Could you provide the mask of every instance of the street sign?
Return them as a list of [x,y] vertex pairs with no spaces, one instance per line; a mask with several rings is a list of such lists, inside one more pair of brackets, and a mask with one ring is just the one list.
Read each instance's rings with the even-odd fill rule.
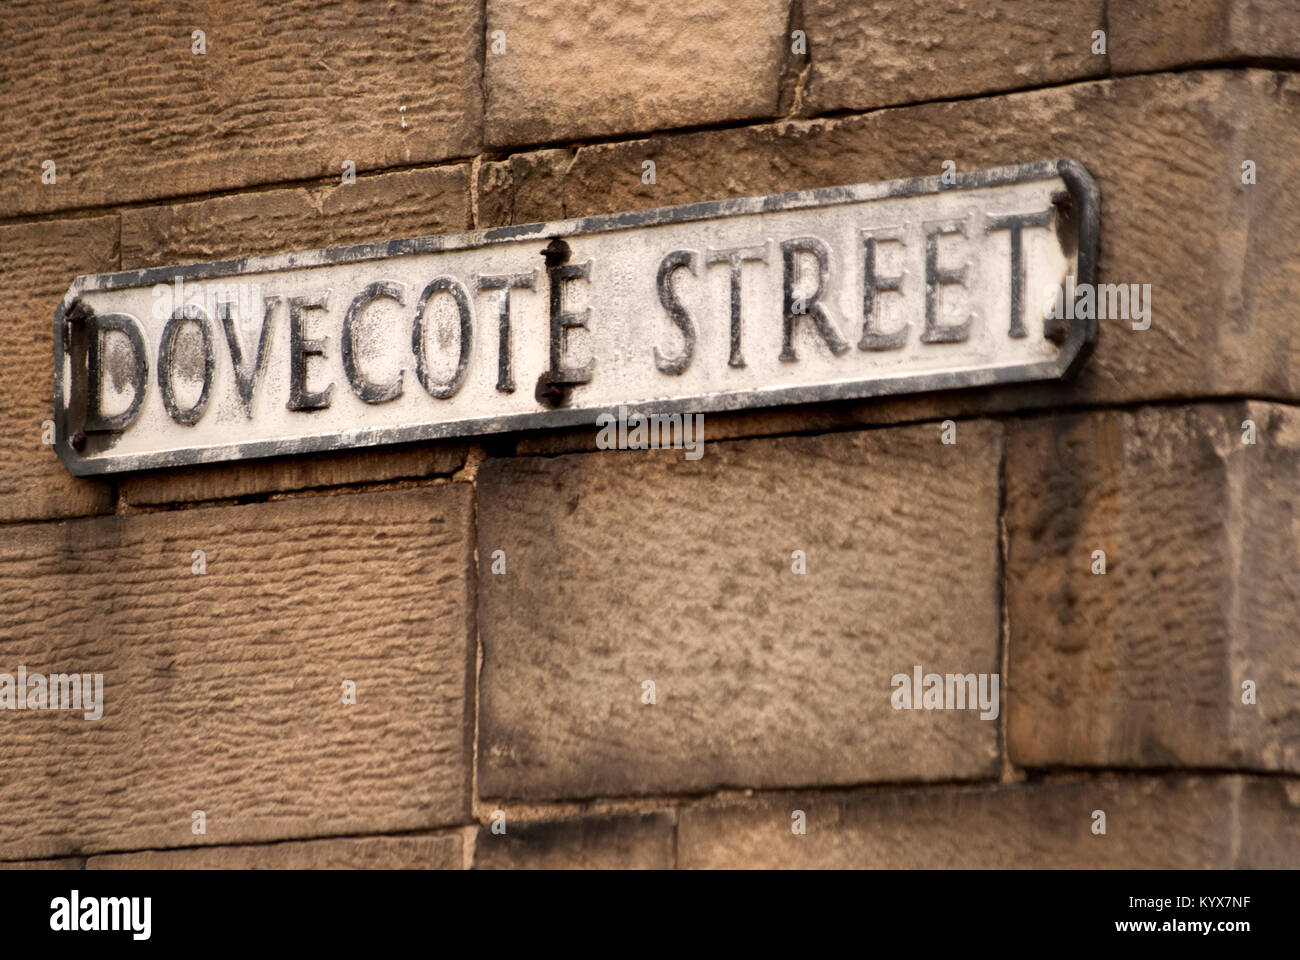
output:
[[1085,169],[1073,160],[1056,160],[975,172],[807,191],[307,252],[78,277],[64,297],[54,321],[56,449],[73,474],[86,475],[451,437],[589,424],[620,407],[640,413],[702,413],[1068,377],[1096,338],[1094,319],[1063,319],[1045,307],[1044,290],[1094,283],[1099,193]]

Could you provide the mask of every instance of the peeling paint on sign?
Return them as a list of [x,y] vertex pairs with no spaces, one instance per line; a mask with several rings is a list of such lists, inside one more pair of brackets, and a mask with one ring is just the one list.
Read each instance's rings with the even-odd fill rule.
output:
[[957,175],[951,184],[935,176],[292,254],[80,277],[64,297],[55,318],[56,449],[73,474],[93,474],[589,423],[621,406],[643,413],[700,413],[1066,377],[1079,365],[1096,336],[1094,320],[1050,320],[1042,307],[1045,288],[1094,282],[1099,194],[1089,174],[1075,161],[1057,160]]

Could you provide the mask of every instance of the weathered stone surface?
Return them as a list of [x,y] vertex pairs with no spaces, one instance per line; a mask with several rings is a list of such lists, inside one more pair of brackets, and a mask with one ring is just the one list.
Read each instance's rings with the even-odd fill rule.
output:
[[[692,463],[680,451],[622,452],[485,461],[478,472],[481,672],[479,787],[481,796],[541,798],[670,793],[730,786],[768,787],[990,776],[998,763],[997,723],[969,711],[895,711],[890,707],[891,677],[920,663],[928,672],[995,673],[998,669],[997,477],[1002,435],[997,425],[979,421],[961,425],[956,445],[940,444],[940,426],[718,444]],[[495,550],[506,551],[506,575],[490,573]],[[792,573],[795,550],[805,551],[807,574]],[[656,705],[641,703],[646,680],[656,683]]]
[[[805,430],[1002,410],[1220,395],[1300,398],[1300,327],[1296,293],[1300,288],[1300,194],[1289,187],[1300,174],[1300,82],[1292,75],[1249,69],[1121,78],[1033,92],[880,111],[865,116],[693,133],[615,144],[582,146],[563,175],[563,204],[569,217],[936,173],[947,158],[966,170],[1066,155],[1085,163],[1102,191],[1100,282],[1152,284],[1151,328],[1135,332],[1129,319],[1103,319],[1096,351],[1073,384],[1029,385],[856,404],[741,421],[761,430]],[[516,223],[542,219],[543,210],[529,207],[517,185],[512,203],[502,197],[495,208],[512,210]],[[657,184],[640,183],[641,158],[657,160]],[[1257,162],[1258,183],[1241,184],[1241,162],[1249,157]]]
[[[478,149],[481,121],[481,4],[475,0],[429,0],[407,3],[323,7],[303,0],[272,4],[244,0],[204,4],[198,11],[152,0],[127,7],[108,5],[88,9],[76,0],[9,5],[1,59],[9,66],[5,100],[0,106],[0,215],[38,212],[242,188],[251,185],[320,177],[340,178],[343,162],[354,161],[357,172],[472,155]],[[41,184],[42,162],[56,161],[57,184]],[[207,54],[192,54],[195,29],[205,30]]]
[[477,225],[487,227],[530,222],[517,218],[516,209],[533,222],[564,219],[563,190],[564,171],[575,154],[569,150],[541,150],[532,152],[515,154],[503,161],[482,163],[478,168],[475,186],[477,205]]
[[[485,140],[495,146],[530,144],[641,132],[775,115],[789,5],[781,0],[715,0],[674,7],[643,0],[607,4],[594,0],[567,0],[542,6],[503,0],[486,0],[487,50],[485,57]],[[505,53],[492,52],[496,31],[504,32]]]
[[480,827],[475,847],[475,869],[671,869],[674,865],[674,826],[671,813],[655,812],[597,815],[560,820],[529,822],[507,822],[506,834],[492,834],[490,824]]
[[0,870],[84,870],[85,862],[83,858],[60,858],[58,859],[18,861],[0,861]]
[[55,308],[75,275],[118,269],[118,220],[117,216],[0,226],[0,273],[5,279],[5,294],[0,299],[0,469],[0,522],[91,514],[110,510],[114,501],[111,482],[71,477],[52,447],[42,442],[43,422],[53,419],[53,333]]
[[463,837],[457,833],[387,837],[352,837],[238,846],[221,846],[180,850],[153,850],[134,853],[94,856],[85,861],[88,870],[229,869],[462,869]]
[[[682,868],[969,868],[1044,867],[1102,868],[1293,867],[1300,858],[1300,807],[1279,781],[1237,778],[1122,778],[1029,783],[994,787],[878,790],[855,794],[794,795],[736,804],[709,804],[683,809],[679,815],[678,854]],[[807,835],[792,834],[792,811],[806,813]],[[1093,835],[1094,810],[1106,813],[1106,835]]]
[[[750,411],[720,412],[707,415],[706,435],[710,442],[758,436],[800,433],[822,433],[861,427],[864,421],[874,424],[910,424],[919,421],[940,421],[951,416],[961,423],[963,415],[982,410],[997,412],[1012,402],[994,388],[984,388],[910,395],[900,398],[884,398],[874,401],[838,401],[790,405]],[[583,427],[523,432],[509,435],[518,455],[549,455],[597,450],[597,431],[589,425]]]
[[355,184],[276,189],[211,198],[197,202],[127,209],[122,213],[122,267],[130,269],[374,242],[466,230],[471,226],[468,166],[454,165],[358,178]]
[[857,4],[828,0],[802,0],[801,26],[808,38],[807,74],[801,112],[811,115],[836,110],[857,110],[1037,86],[1086,77],[1103,77],[1109,70],[1106,56],[1093,54],[1091,32],[1104,26],[1104,0],[963,0],[932,10],[912,2]]
[[1108,53],[1116,71],[1126,73],[1164,69],[1219,61],[1274,60],[1293,61],[1300,57],[1300,7],[1291,0],[1272,2],[1257,0],[1107,0]]
[[1245,829],[1238,831],[1239,847],[1237,857],[1238,863],[1270,868],[1295,869],[1300,862],[1297,839],[1300,835],[1300,780],[1247,780],[1243,792],[1243,800],[1248,799],[1249,804],[1240,804],[1250,815]]
[[364,449],[348,452],[301,456],[129,474],[119,480],[119,492],[129,505],[148,505],[233,498],[264,493],[410,478],[453,473],[464,464],[467,449],[464,443],[442,442],[437,444]]
[[[1300,520],[1293,505],[1300,471],[1300,411],[1260,402],[1217,406],[1164,407],[1028,420],[1013,426],[1007,443],[1006,482],[1008,544],[1007,585],[1010,643],[1008,735],[1012,762],[1029,766],[1207,767],[1300,772],[1300,731],[1296,691],[1300,684]],[[1094,550],[1106,551],[1106,575],[1092,574]],[[1257,425],[1257,444],[1243,445],[1243,420]],[[1244,681],[1256,684],[1257,704],[1242,704]]]
[[[0,857],[22,859],[111,850],[162,848],[424,829],[468,820],[473,699],[466,689],[473,659],[471,596],[471,496],[467,485],[453,484],[391,492],[327,496],[6,528],[0,551],[0,671],[103,673],[103,718],[88,721],[80,711],[1,712],[0,767],[14,773],[0,797]],[[206,813],[206,835],[190,832],[195,809]],[[356,705],[342,704],[343,681],[356,682]],[[194,550],[203,550],[206,574],[194,574]]]

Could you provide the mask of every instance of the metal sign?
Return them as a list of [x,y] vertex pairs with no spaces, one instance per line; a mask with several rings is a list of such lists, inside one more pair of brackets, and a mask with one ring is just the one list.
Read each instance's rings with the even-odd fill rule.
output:
[[588,423],[620,406],[639,413],[700,413],[1066,377],[1078,366],[1095,337],[1095,320],[1059,318],[1044,307],[1043,290],[1094,283],[1099,193],[1085,169],[1069,159],[968,173],[808,191],[409,240],[76,278],[57,310],[55,325],[56,449],[72,473],[83,475]]

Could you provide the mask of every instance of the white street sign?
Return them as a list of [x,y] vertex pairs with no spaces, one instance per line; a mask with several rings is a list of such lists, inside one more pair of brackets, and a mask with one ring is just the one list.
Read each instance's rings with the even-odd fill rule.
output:
[[1098,200],[1096,186],[1081,165],[1064,159],[966,174],[817,190],[377,244],[77,278],[55,316],[56,448],[73,474],[92,474],[587,423],[622,406],[643,413],[699,413],[1065,377],[1082,361],[1096,334],[1092,319],[1052,319],[1045,311],[1044,290],[1094,282]]

